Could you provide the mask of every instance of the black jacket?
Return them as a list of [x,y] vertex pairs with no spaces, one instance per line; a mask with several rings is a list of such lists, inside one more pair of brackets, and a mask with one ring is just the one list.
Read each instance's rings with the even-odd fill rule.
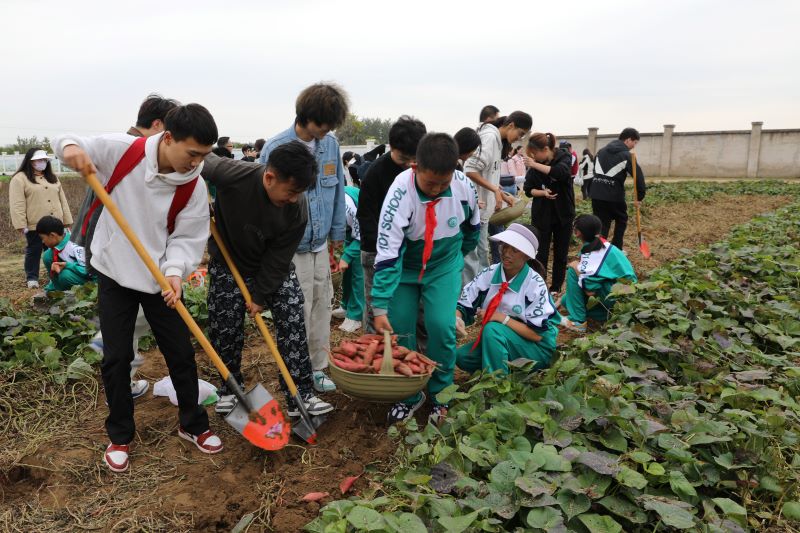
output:
[[[376,245],[378,229],[378,223],[382,206],[391,185],[396,177],[405,170],[402,166],[396,164],[391,158],[391,153],[386,153],[369,166],[367,173],[361,179],[357,216],[361,234],[361,251],[376,253]],[[364,162],[362,167],[368,163]]]
[[[533,198],[531,210],[531,221],[534,226],[541,229],[547,229],[556,222],[560,225],[571,224],[575,216],[575,204],[573,182],[573,178],[571,174],[572,156],[567,150],[559,148],[555,150],[554,159],[548,164],[551,168],[549,175],[532,168],[528,170],[523,188],[526,195]],[[543,197],[534,197],[532,193],[534,189],[549,189],[558,196],[553,201]]]
[[[244,277],[254,277],[255,281],[252,293],[253,301],[260,306],[279,288],[287,276],[295,252],[303,236],[308,216],[308,207],[305,195],[300,195],[297,203],[278,207],[271,202],[263,186],[264,165],[234,160],[210,154],[206,156],[202,175],[217,188],[214,210],[217,227],[237,267]],[[225,261],[215,241],[211,237],[208,248],[210,256],[220,261]]]
[[[595,160],[594,175],[589,192],[590,199],[620,203],[625,203],[625,181],[628,174],[632,174],[632,159],[630,151],[621,140],[614,140],[598,152]],[[646,190],[645,179],[641,167],[636,163],[638,201],[644,200]]]

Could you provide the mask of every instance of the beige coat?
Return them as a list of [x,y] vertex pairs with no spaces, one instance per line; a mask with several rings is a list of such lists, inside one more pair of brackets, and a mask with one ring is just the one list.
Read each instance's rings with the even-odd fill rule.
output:
[[25,229],[34,230],[38,221],[44,216],[50,215],[60,219],[67,226],[72,226],[73,220],[61,182],[50,183],[42,176],[36,176],[36,184],[30,182],[24,173],[19,172],[11,178],[9,192],[10,214],[13,227],[18,230]]

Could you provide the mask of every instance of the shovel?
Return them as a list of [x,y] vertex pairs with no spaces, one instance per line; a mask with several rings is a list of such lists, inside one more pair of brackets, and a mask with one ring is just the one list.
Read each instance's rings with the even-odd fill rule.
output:
[[[277,401],[259,384],[252,388],[245,394],[207,339],[182,302],[177,301],[175,308],[219,372],[228,387],[238,399],[238,405],[242,406],[239,412],[232,411],[225,419],[230,424],[249,441],[260,448],[272,451],[282,449],[289,441],[289,425],[284,419]],[[150,272],[163,290],[171,290],[170,285],[153,260],[146,251],[120,211],[93,173],[86,175],[86,181],[126,236]]]
[[[316,429],[324,420],[323,416],[313,418],[309,415],[299,394],[293,379],[287,368],[283,359],[279,352],[271,334],[260,314],[255,314],[255,321],[289,389],[290,394],[300,412],[300,422],[292,425],[292,432],[309,444],[316,444],[317,435]],[[239,288],[246,303],[252,303],[252,297],[240,273],[235,265],[225,244],[216,226],[213,216],[210,225],[212,235],[232,274]]]
[[648,243],[645,241],[642,233],[640,215],[640,208],[638,199],[637,182],[637,165],[635,152],[632,152],[632,167],[633,187],[634,203],[635,207],[637,231],[638,235],[639,248],[643,256],[647,259],[651,258],[651,254]]

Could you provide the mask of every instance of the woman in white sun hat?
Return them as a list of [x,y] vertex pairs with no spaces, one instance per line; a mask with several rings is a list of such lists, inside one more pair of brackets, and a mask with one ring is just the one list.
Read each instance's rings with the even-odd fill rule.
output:
[[49,158],[44,150],[35,147],[28,150],[17,173],[11,179],[9,191],[10,214],[13,227],[25,235],[27,241],[26,245],[24,265],[28,289],[38,287],[40,261],[44,245],[35,230],[38,221],[45,216],[54,216],[63,222],[65,229],[69,230],[73,222],[72,217],[62,185],[54,173]]
[[536,368],[543,368],[549,365],[556,348],[557,326],[561,319],[556,309],[546,283],[541,274],[544,270],[541,264],[535,259],[538,248],[538,239],[530,227],[513,222],[508,229],[489,238],[500,243],[501,261],[487,268],[465,286],[457,306],[457,326],[463,333],[464,323],[469,324],[478,318],[482,323],[478,339],[458,348],[456,365],[464,371],[472,372],[481,369],[491,372],[497,371],[508,372],[508,361],[523,358],[536,361]]

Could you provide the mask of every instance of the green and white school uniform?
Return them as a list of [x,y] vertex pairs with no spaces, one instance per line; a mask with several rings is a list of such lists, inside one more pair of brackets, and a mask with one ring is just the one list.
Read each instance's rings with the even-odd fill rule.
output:
[[[635,283],[638,279],[630,262],[623,252],[609,242],[603,241],[603,248],[590,252],[585,251],[589,244],[583,246],[579,260],[578,273],[572,268],[568,269],[566,293],[563,302],[568,312],[568,317],[573,323],[584,323],[588,317],[600,321],[606,321],[615,301],[609,296],[612,286],[622,280],[629,280]],[[600,303],[587,310],[588,297],[587,292],[591,292]]]
[[53,262],[65,262],[66,264],[59,274],[50,274],[50,281],[45,287],[44,291],[64,291],[76,285],[83,285],[92,278],[88,273],[85,264],[85,249],[70,240],[70,234],[67,230],[60,242],[55,247],[46,249],[43,255],[43,262],[48,273]]
[[471,372],[481,369],[491,372],[500,370],[508,374],[508,361],[523,358],[535,361],[537,369],[549,366],[556,349],[557,325],[561,320],[544,279],[526,263],[513,279],[507,281],[501,262],[484,270],[473,280],[464,287],[458,306],[467,325],[473,323],[477,309],[482,308],[488,317],[496,311],[508,315],[510,319],[523,323],[542,338],[539,342],[523,338],[510,327],[499,322],[486,322],[477,342],[466,344],[458,349],[457,366],[463,370]]
[[[388,315],[395,332],[399,335],[399,343],[412,350],[416,349],[416,327],[418,311],[421,301],[424,311],[424,321],[428,334],[427,355],[440,365],[428,383],[428,391],[434,400],[437,393],[452,383],[456,356],[455,311],[461,288],[461,274],[464,264],[464,256],[476,248],[480,230],[480,215],[477,203],[477,192],[469,179],[460,171],[455,171],[449,188],[435,198],[430,198],[417,188],[414,169],[408,169],[396,177],[385,198],[378,223],[377,246],[372,294],[374,316]],[[408,398],[407,403],[415,403],[419,398]]]
[[345,209],[347,226],[344,251],[341,258],[349,265],[343,276],[342,283],[343,292],[342,296],[341,307],[345,310],[347,318],[360,322],[363,318],[364,304],[364,285],[363,270],[360,258],[361,254],[359,221],[356,216],[358,205],[359,191],[358,187],[346,186],[345,191]]

